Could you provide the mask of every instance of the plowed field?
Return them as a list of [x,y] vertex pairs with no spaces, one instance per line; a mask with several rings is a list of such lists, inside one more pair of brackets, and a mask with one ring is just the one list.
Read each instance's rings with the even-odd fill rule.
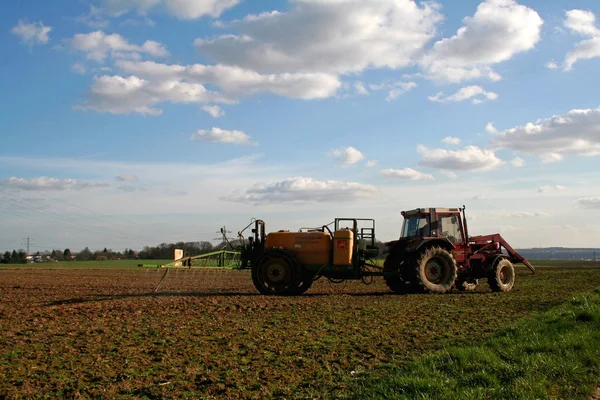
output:
[[150,269],[32,269],[0,269],[0,398],[36,397],[174,398],[327,398],[343,396],[352,382],[364,376],[385,373],[387,366],[404,362],[453,343],[464,344],[478,341],[528,314],[549,309],[574,295],[600,286],[600,269],[542,269],[535,275],[519,269],[515,291],[508,293],[491,293],[484,282],[476,293],[453,293],[445,295],[392,295],[381,279],[368,286],[357,281],[335,285],[324,279],[317,281],[307,294],[299,297],[267,297],[256,294],[247,271],[206,270],[169,272],[157,293],[153,292],[165,271]]

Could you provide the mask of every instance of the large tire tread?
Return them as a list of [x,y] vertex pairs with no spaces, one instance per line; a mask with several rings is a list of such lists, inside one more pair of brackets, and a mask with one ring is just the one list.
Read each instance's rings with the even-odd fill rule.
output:
[[[455,259],[450,252],[440,247],[431,247],[423,249],[417,260],[415,267],[416,283],[421,291],[427,293],[437,293],[441,294],[449,292],[454,287],[457,276],[457,267]],[[444,281],[437,283],[431,281],[427,278],[426,269],[428,263],[436,258],[443,263],[442,267],[447,270],[444,273]]]

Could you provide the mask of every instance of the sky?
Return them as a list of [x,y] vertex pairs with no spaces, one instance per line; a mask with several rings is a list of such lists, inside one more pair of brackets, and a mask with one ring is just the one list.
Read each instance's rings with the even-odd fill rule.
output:
[[0,59],[0,138],[0,251],[24,247],[24,238],[30,237],[32,251],[59,249],[136,249],[165,242],[213,240],[222,225],[234,235],[254,218],[265,219],[268,231],[325,225],[337,217],[375,218],[379,241],[398,238],[402,223],[401,211],[421,207],[466,207],[470,234],[501,233],[513,247],[599,247],[600,243],[600,104],[597,89],[600,85],[600,4],[595,0],[487,0],[483,1],[341,0],[60,0],[31,2],[5,2],[0,13],[0,44],[4,54]]

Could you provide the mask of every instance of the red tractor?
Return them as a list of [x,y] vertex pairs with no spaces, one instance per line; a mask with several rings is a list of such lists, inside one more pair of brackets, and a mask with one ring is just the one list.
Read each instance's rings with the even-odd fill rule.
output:
[[534,267],[513,249],[499,234],[469,237],[464,208],[423,208],[402,212],[404,223],[400,239],[387,243],[389,253],[384,264],[384,278],[389,288],[398,293],[416,293],[420,292],[445,293],[455,287],[463,291],[475,291],[481,278],[486,278],[492,291],[511,291],[515,282],[515,274],[513,263],[523,263],[534,273]]

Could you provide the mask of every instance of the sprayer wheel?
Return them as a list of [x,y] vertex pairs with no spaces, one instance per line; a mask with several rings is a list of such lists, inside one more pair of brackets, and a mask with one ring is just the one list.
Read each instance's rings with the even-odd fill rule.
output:
[[291,252],[280,249],[268,249],[262,255],[252,267],[252,279],[256,288],[261,294],[268,295],[290,295],[297,294],[301,281],[301,267],[295,256]]

